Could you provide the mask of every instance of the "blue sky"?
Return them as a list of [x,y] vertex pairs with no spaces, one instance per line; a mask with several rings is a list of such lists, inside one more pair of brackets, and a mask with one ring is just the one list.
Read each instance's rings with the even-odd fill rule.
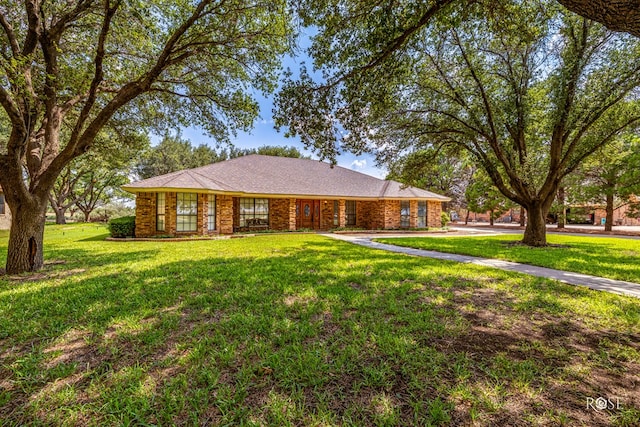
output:
[[[260,110],[260,117],[256,120],[252,132],[238,132],[237,136],[231,138],[231,142],[238,148],[253,148],[265,145],[279,145],[294,146],[305,154],[317,159],[318,157],[309,151],[304,149],[302,142],[297,138],[288,138],[284,137],[285,128],[278,132],[274,127],[274,122],[272,117],[273,101],[273,95],[265,97],[257,93],[253,97],[259,102]],[[367,154],[356,156],[350,153],[342,153],[337,159],[338,165],[380,178],[386,177],[386,170],[376,166],[374,156]],[[301,52],[295,57],[286,57],[283,61],[283,69],[290,68],[295,76],[303,62],[308,64],[313,63],[302,50],[310,46],[310,38],[308,34],[303,34],[300,39]],[[212,147],[216,148],[216,141],[209,137],[204,130],[196,127],[190,127],[182,130],[182,137],[190,140],[193,145],[207,144]]]
[[[272,114],[272,98],[255,97],[259,100],[261,117],[257,119],[251,132],[238,132],[236,137],[231,136],[231,141],[237,148],[255,148],[264,145],[279,145],[294,146],[305,154],[317,159],[318,157],[309,151],[304,149],[302,142],[297,138],[288,138],[284,136],[285,128],[279,132],[275,129]],[[342,153],[337,159],[338,165],[380,178],[385,178],[386,171],[376,166],[374,157],[368,154],[356,156],[350,153]],[[201,129],[193,126],[182,130],[182,137],[190,140],[193,145],[207,144],[215,148],[217,143]]]

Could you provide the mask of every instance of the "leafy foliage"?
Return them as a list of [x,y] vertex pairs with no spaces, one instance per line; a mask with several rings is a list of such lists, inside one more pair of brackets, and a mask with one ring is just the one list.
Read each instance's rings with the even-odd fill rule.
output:
[[582,204],[605,205],[609,219],[607,223],[607,228],[611,227],[614,209],[621,206],[634,203],[636,194],[640,194],[640,138],[636,135],[628,134],[616,139],[611,145],[600,150],[597,154],[586,161],[576,172],[572,180],[571,194],[573,203]]
[[87,222],[93,210],[100,205],[106,203],[117,195],[123,195],[119,187],[128,182],[134,162],[138,155],[138,151],[148,146],[149,140],[145,135],[130,131],[122,132],[107,127],[96,137],[99,142],[94,150],[74,160],[66,166],[58,177],[49,197],[51,205],[56,214],[56,222],[65,223],[65,211],[76,208],[84,213]]
[[278,146],[265,145],[255,148],[238,149],[234,148],[230,149],[229,157],[232,158],[254,154],[272,156],[296,158],[310,158],[310,156],[303,155],[296,147],[290,146]]
[[159,144],[149,149],[142,154],[135,168],[137,174],[140,179],[145,179],[164,174],[180,170],[193,168],[224,160],[228,158],[225,152],[218,153],[207,145],[202,144],[197,147],[192,146],[190,141],[182,139],[179,134],[174,136],[166,135]]
[[159,144],[142,153],[135,168],[135,172],[140,179],[145,179],[164,174],[181,170],[194,168],[242,156],[254,154],[300,158],[305,158],[296,147],[272,146],[266,145],[255,148],[240,149],[232,147],[228,150],[222,149],[218,151],[204,144],[194,147],[189,140],[181,139],[180,133],[176,135],[166,135]]
[[396,180],[405,184],[426,189],[433,192],[445,195],[453,199],[447,204],[454,208],[461,208],[466,207],[467,203],[465,196],[466,189],[472,181],[476,169],[466,152],[459,150],[438,149],[431,147],[427,147],[390,160],[388,179]]
[[111,237],[118,238],[135,237],[135,216],[125,216],[123,217],[115,218],[109,221],[108,227]]
[[[218,140],[224,141],[237,129],[249,129],[259,112],[252,91],[270,92],[276,86],[280,55],[289,50],[290,14],[285,0],[259,0],[248,3],[240,0],[157,1],[81,0],[74,2],[37,2],[25,1],[0,1],[0,135],[8,122],[8,138],[0,143],[0,186],[13,189],[6,198],[14,214],[13,229],[21,228],[22,232],[12,234],[6,271],[17,272],[39,269],[43,264],[42,239],[48,196],[58,176],[71,161],[99,145],[98,135],[108,125],[117,128],[122,123],[156,131],[186,125],[200,125]],[[71,130],[63,134],[63,126]]]
[[514,205],[501,194],[486,174],[480,170],[474,174],[472,181],[466,189],[465,193],[465,197],[467,201],[467,209],[471,212],[481,213],[490,212],[490,222],[493,226],[493,221]]
[[304,68],[298,80],[287,79],[278,98],[276,122],[326,157],[332,158],[342,149],[375,151],[382,162],[407,153],[445,144],[467,149],[476,164],[481,166],[504,196],[527,209],[530,217],[523,241],[532,245],[546,244],[544,219],[554,199],[559,182],[595,152],[622,133],[639,127],[640,109],[635,97],[640,85],[640,40],[628,35],[610,32],[600,25],[574,15],[550,1],[462,2],[377,2],[367,6],[356,0],[345,1],[323,13],[317,10],[324,2],[308,2],[305,23],[319,27],[310,53],[326,81],[317,83]]

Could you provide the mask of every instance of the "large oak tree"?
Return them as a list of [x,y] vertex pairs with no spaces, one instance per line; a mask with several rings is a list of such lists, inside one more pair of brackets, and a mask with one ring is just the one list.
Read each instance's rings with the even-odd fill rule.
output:
[[309,0],[305,22],[319,29],[309,53],[326,80],[317,82],[303,69],[299,79],[286,81],[278,100],[276,122],[331,159],[340,149],[377,152],[381,160],[434,146],[453,145],[466,149],[483,168],[503,195],[527,210],[529,219],[522,242],[535,246],[546,245],[545,219],[563,178],[619,134],[639,126],[640,110],[636,98],[640,80],[640,40],[626,34],[612,32],[599,24],[575,15],[551,1],[491,1],[422,2],[416,1],[378,2],[368,7],[360,0],[342,0],[322,14],[311,9],[321,3]]
[[570,10],[589,19],[594,20],[603,24],[611,30],[627,32],[637,37],[640,37],[640,3],[636,0],[557,0],[563,5]]
[[[289,17],[284,0],[169,0],[79,0],[46,2],[42,0],[0,0],[0,123],[8,123],[6,137],[0,141],[0,182],[13,215],[6,269],[8,273],[36,270],[43,265],[43,234],[48,195],[58,175],[71,161],[91,149],[104,126],[113,121],[132,122],[143,128],[150,126],[159,128],[190,124],[203,126],[215,137],[223,139],[230,129],[250,127],[257,113],[257,105],[250,96],[253,89],[268,91],[274,88],[280,54],[288,49]],[[68,137],[60,137],[63,125],[71,130]]]

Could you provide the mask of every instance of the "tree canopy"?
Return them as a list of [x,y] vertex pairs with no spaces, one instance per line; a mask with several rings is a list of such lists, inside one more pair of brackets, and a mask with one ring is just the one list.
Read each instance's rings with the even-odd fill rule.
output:
[[[105,125],[117,127],[118,123],[159,130],[188,124],[201,126],[218,140],[223,140],[236,129],[248,129],[257,115],[258,105],[252,98],[252,91],[270,91],[276,86],[280,55],[288,50],[291,21],[285,0],[257,0],[249,3],[239,0],[200,0],[187,2],[165,1],[78,0],[73,2],[24,1],[0,1],[0,122],[8,123],[6,137],[0,143],[0,181],[13,214],[6,271],[12,273],[38,269],[43,265],[42,238],[48,194],[57,177],[70,162],[99,143],[96,138]],[[68,135],[61,135],[63,124],[71,129]]]
[[523,241],[532,245],[546,245],[545,219],[562,178],[577,168],[583,161],[621,133],[638,127],[640,111],[636,96],[640,81],[640,40],[623,33],[613,33],[601,25],[577,16],[551,1],[461,2],[378,2],[368,7],[356,0],[342,0],[340,6],[323,13],[311,10],[316,2],[307,5],[306,20],[319,28],[309,53],[326,80],[317,82],[303,69],[300,78],[286,81],[277,101],[276,124],[287,127],[289,134],[299,135],[305,143],[331,159],[341,149],[376,152],[381,163],[403,154],[431,147],[451,145],[467,150],[504,196],[527,209],[529,220]]
[[204,144],[194,147],[189,140],[185,140],[179,135],[165,135],[161,141],[155,146],[151,147],[141,154],[140,158],[135,167],[135,171],[139,179],[145,179],[164,174],[180,170],[193,168],[228,159],[228,155],[223,150],[220,154],[210,147]]
[[179,135],[167,135],[155,146],[149,148],[140,155],[134,169],[138,178],[144,179],[181,170],[194,168],[246,155],[257,154],[285,157],[304,158],[301,152],[293,146],[277,146],[265,145],[255,148],[247,148],[243,149],[234,147],[217,151],[206,144],[201,144],[197,146],[193,146],[190,140],[184,139]]

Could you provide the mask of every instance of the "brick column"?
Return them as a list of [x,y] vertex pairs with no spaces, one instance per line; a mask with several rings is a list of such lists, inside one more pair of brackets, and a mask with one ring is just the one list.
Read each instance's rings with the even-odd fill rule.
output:
[[216,200],[216,228],[220,234],[233,234],[233,199],[231,196],[223,195],[217,195]]
[[176,232],[177,210],[177,193],[173,192],[167,192],[165,198],[165,233],[173,236]]
[[412,228],[417,228],[418,205],[418,201],[416,200],[410,200],[410,220],[409,227]]
[[141,192],[136,194],[135,232],[136,237],[149,237],[154,235],[156,231],[156,193]]
[[341,227],[346,227],[346,200],[340,198],[339,203],[339,222],[338,226]]
[[288,207],[288,228],[291,232],[296,230],[296,199],[291,198],[293,199],[288,199],[289,204]]
[[427,201],[427,226],[432,227],[441,228],[441,221],[442,203],[437,201]]
[[197,225],[196,234],[201,235],[205,235],[207,232],[207,218],[208,210],[207,194],[197,194]]
[[384,215],[384,229],[391,229],[400,228],[400,200],[385,200]]

